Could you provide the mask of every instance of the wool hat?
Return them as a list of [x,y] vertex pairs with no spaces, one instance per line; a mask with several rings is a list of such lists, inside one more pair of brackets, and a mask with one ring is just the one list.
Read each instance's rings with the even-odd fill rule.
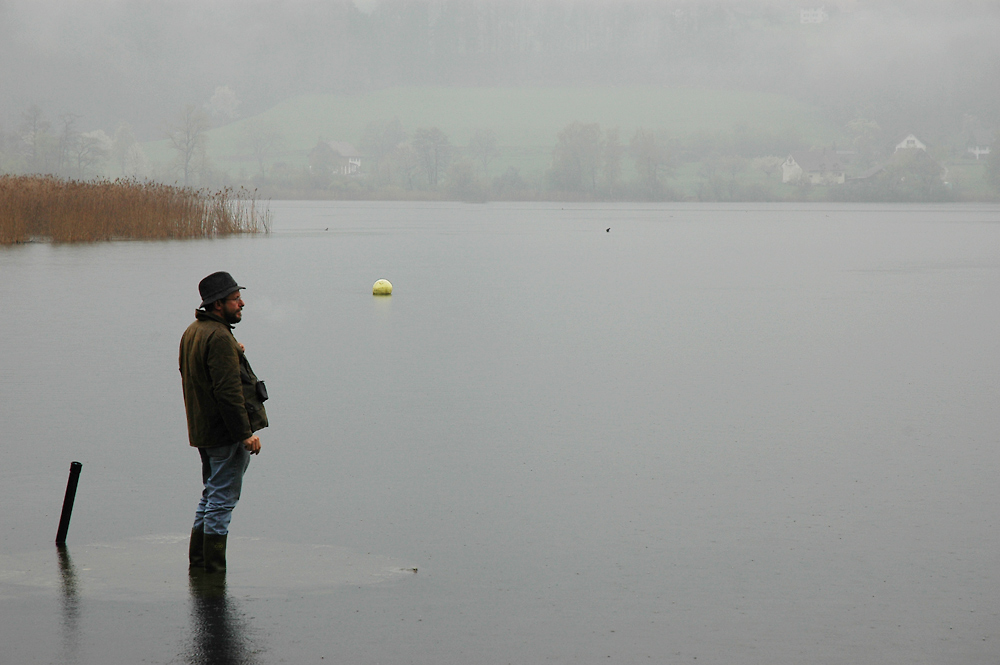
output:
[[222,299],[234,292],[246,288],[237,284],[233,277],[227,272],[221,271],[212,274],[204,278],[199,284],[199,291],[203,300],[200,306],[202,309],[218,300]]

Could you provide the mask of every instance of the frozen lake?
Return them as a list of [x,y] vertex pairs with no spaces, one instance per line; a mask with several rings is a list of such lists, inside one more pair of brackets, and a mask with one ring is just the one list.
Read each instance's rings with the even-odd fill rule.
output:
[[[574,663],[995,663],[1000,655],[1000,444],[1000,206],[449,204],[274,202],[272,235],[218,240],[0,247],[0,664],[54,663]],[[227,589],[212,599],[189,590],[185,547],[200,488],[198,454],[188,448],[177,364],[177,344],[198,303],[197,282],[215,270],[228,270],[246,287],[244,317],[235,332],[271,395],[262,453],[253,459],[232,525]],[[59,557],[53,545],[69,464],[84,463],[67,550]],[[392,297],[373,298],[370,286],[381,277],[394,283]]]

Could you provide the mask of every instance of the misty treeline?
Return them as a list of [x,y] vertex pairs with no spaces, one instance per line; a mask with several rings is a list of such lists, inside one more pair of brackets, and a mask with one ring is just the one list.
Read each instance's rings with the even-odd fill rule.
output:
[[101,129],[84,131],[80,115],[67,112],[53,118],[46,115],[37,104],[33,104],[20,113],[10,132],[0,132],[0,173],[42,173],[71,178],[87,178],[105,172],[109,162],[113,162],[119,172],[130,177],[144,178],[150,175],[151,167],[130,126],[121,122],[111,136]]
[[[496,167],[509,148],[499,144],[493,129],[477,128],[465,145],[455,144],[439,127],[420,127],[408,133],[398,118],[368,122],[358,144],[366,167],[352,173],[349,156],[338,154],[331,143],[320,141],[300,167],[281,161],[267,169],[265,159],[260,159],[260,171],[249,180],[254,187],[278,198],[453,199],[472,201],[501,200],[779,201],[784,200],[915,201],[983,200],[1000,194],[1000,159],[976,161],[961,148],[897,150],[873,120],[848,123],[849,141],[839,150],[825,148],[822,152],[844,162],[851,176],[845,184],[817,186],[806,177],[785,184],[782,177],[788,155],[808,153],[809,142],[790,131],[766,131],[738,125],[728,132],[676,137],[665,131],[641,127],[625,136],[618,127],[602,127],[599,123],[571,122],[558,132],[545,170],[540,174],[525,173],[517,166]],[[951,168],[971,168],[991,194],[975,184],[971,193],[946,180],[949,170],[942,160],[950,155]]]
[[43,174],[59,176],[68,179],[84,179],[113,172],[126,178],[173,180],[185,187],[195,184],[216,185],[227,178],[214,172],[207,155],[208,131],[214,126],[207,111],[203,107],[188,104],[163,126],[163,133],[175,155],[167,164],[153,165],[129,124],[121,121],[111,135],[100,129],[83,131],[80,114],[64,113],[51,118],[35,103],[20,113],[12,130],[0,133],[0,173]]
[[[988,0],[839,0],[817,3],[783,0],[305,0],[283,4],[261,0],[180,0],[169,3],[111,0],[97,5],[60,0],[33,2],[18,0],[0,4],[0,123],[0,170],[15,173],[50,173],[76,179],[104,173],[201,185],[227,186],[240,175],[217,170],[208,157],[209,131],[239,117],[250,118],[284,100],[307,93],[352,94],[396,86],[595,86],[648,85],[765,91],[783,94],[819,107],[833,126],[842,128],[846,144],[825,147],[852,151],[856,168],[880,168],[879,172],[841,196],[890,196],[893,176],[903,182],[914,165],[891,163],[893,141],[910,131],[937,148],[936,161],[964,148],[963,132],[992,133],[1000,124],[1000,6]],[[550,166],[541,177],[517,166],[493,167],[504,150],[485,127],[464,146],[451,142],[448,125],[398,128],[398,141],[388,148],[389,119],[374,119],[357,141],[365,157],[362,178],[343,178],[314,155],[308,165],[287,158],[288,140],[279,126],[256,120],[245,128],[240,149],[255,167],[244,176],[281,191],[320,187],[344,195],[393,195],[396,190],[468,197],[549,196],[733,199],[777,198],[773,184],[789,151],[818,147],[810,137],[766,135],[738,126],[718,136],[675,137],[667,125],[620,130],[570,118],[553,141]],[[141,142],[167,138],[172,161],[153,165]],[[800,9],[822,5],[828,19],[821,25],[801,25]],[[995,190],[1000,190],[995,154],[984,171]]]
[[308,166],[297,169],[289,167],[259,173],[253,180],[256,186],[288,191],[327,190],[341,196],[405,197],[420,192],[438,192],[463,200],[561,198],[616,200],[677,200],[687,197],[672,184],[676,170],[690,164],[699,164],[698,175],[704,177],[697,196],[715,200],[778,199],[768,184],[747,185],[740,176],[753,175],[774,185],[786,152],[805,145],[794,135],[753,132],[743,126],[721,136],[697,136],[681,141],[662,131],[640,128],[624,137],[619,128],[574,120],[559,132],[551,152],[551,164],[541,177],[531,177],[514,165],[499,170],[494,167],[503,150],[493,129],[477,128],[466,145],[457,145],[438,127],[423,127],[407,133],[398,118],[369,122],[358,145],[368,162],[363,180],[340,175],[344,159],[326,150],[313,150]]
[[[870,169],[871,175],[826,192],[814,192],[806,179],[790,186],[782,184],[782,167],[787,155],[808,149],[809,142],[791,131],[765,131],[738,124],[729,132],[675,138],[668,131],[642,127],[625,136],[619,128],[578,121],[570,122],[556,135],[548,166],[541,175],[523,173],[519,166],[496,167],[500,157],[512,148],[500,145],[495,130],[479,127],[464,146],[455,143],[436,125],[407,131],[398,118],[370,121],[357,141],[365,166],[348,170],[349,158],[338,153],[330,142],[319,140],[301,164],[281,160],[288,153],[285,138],[276,124],[256,118],[244,123],[239,148],[256,168],[237,182],[231,174],[215,169],[207,155],[212,120],[207,109],[188,104],[163,128],[173,158],[153,167],[127,124],[120,124],[111,137],[100,130],[81,132],[73,114],[50,120],[34,105],[23,112],[16,131],[0,140],[0,172],[53,174],[70,180],[104,176],[110,170],[130,180],[160,179],[182,186],[217,187],[248,186],[268,197],[294,198],[427,199],[451,198],[470,201],[531,199],[761,201],[824,198],[864,201],[953,201],[956,192],[943,180],[948,171],[938,160],[945,151],[898,153],[876,122],[858,118],[848,123],[842,158],[853,163],[853,174]],[[993,156],[982,168],[987,186],[1000,193],[1000,160]],[[967,115],[970,136],[982,124]]]

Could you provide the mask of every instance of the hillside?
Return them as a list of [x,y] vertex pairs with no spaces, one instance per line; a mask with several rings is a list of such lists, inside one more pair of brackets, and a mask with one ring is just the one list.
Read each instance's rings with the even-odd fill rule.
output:
[[[437,126],[447,135],[454,146],[465,146],[476,129],[487,128],[496,132],[501,154],[496,169],[514,164],[530,175],[545,170],[559,131],[572,121],[595,122],[606,128],[618,127],[624,144],[640,126],[683,140],[698,136],[718,136],[742,125],[749,133],[793,137],[808,145],[825,145],[842,138],[838,128],[826,121],[817,109],[787,96],[769,93],[700,89],[675,89],[647,86],[622,88],[596,87],[531,88],[396,88],[355,95],[308,95],[292,98],[255,117],[243,119],[209,131],[208,154],[216,168],[235,174],[256,168],[246,137],[255,123],[269,123],[280,131],[285,141],[273,160],[302,165],[308,152],[320,138],[357,143],[369,122],[398,118],[407,134],[420,127]],[[153,163],[167,163],[171,155],[164,140],[144,146]]]

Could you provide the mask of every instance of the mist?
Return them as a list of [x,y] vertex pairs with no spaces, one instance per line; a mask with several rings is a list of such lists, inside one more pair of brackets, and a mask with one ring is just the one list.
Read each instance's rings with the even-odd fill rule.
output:
[[[732,1],[592,0],[349,0],[285,2],[188,1],[157,3],[117,0],[93,2],[7,0],[0,5],[0,132],[16,133],[30,107],[38,109],[54,122],[71,116],[79,131],[102,130],[110,137],[124,122],[140,141],[162,140],[168,124],[188,105],[211,110],[214,127],[255,116],[304,94],[360,95],[400,87],[541,89],[590,86],[604,96],[623,86],[750,91],[780,94],[814,107],[837,129],[858,118],[876,123],[887,138],[903,132],[916,132],[925,140],[940,144],[960,134],[971,120],[990,130],[1000,123],[1000,47],[1000,9],[995,2],[868,2],[864,0],[812,3],[765,0]],[[823,21],[805,24],[802,10],[822,7]],[[220,90],[230,102],[221,109],[211,106]],[[568,107],[564,124],[581,119]],[[803,147],[820,143],[819,137],[803,137]],[[369,119],[386,121],[394,114],[389,110]],[[358,142],[360,135],[327,137]]]

